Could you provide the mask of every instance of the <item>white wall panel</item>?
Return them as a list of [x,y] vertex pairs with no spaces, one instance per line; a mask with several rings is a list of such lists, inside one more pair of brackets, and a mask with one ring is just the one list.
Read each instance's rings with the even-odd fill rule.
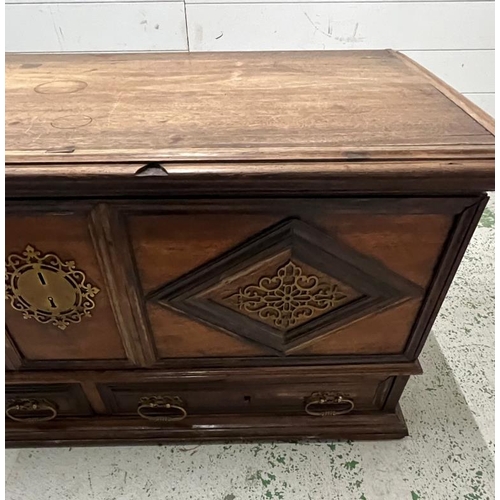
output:
[[494,57],[494,50],[484,50],[482,51],[470,50],[460,51],[405,51],[407,55],[426,68],[460,92],[495,92]]
[[345,3],[211,4],[186,4],[189,36],[191,50],[202,51],[265,50],[364,49],[378,49],[391,48],[403,50],[440,49],[494,49],[494,4],[490,2],[397,2],[387,3]]
[[[245,4],[250,3],[320,3],[359,3],[368,2],[372,3],[405,2],[414,2],[419,0],[349,0],[351,1],[343,0],[271,0],[268,2],[263,2],[263,0],[189,0],[185,0],[186,3],[199,4],[236,4],[241,3]],[[480,1],[484,2],[485,0],[425,0],[432,2],[469,2]],[[7,0],[9,2],[38,1],[36,0]],[[489,1],[495,2],[493,0],[486,0]]]
[[165,50],[187,50],[187,41],[185,23],[184,4],[180,2],[170,2],[164,3],[142,2],[116,3],[91,3],[37,4],[6,5],[6,52],[67,52]]
[[[63,0],[59,1],[55,0],[5,0],[5,4],[15,4],[19,5],[26,4],[64,4],[68,3],[73,4],[77,4],[81,3],[84,4],[107,3],[124,3],[124,0]],[[154,2],[184,2],[184,0],[154,0]],[[133,2],[139,2],[151,3],[151,0],[133,0]],[[485,1],[483,0],[457,0],[460,1]],[[130,0],[125,0],[126,2]],[[412,1],[414,0],[407,0]]]

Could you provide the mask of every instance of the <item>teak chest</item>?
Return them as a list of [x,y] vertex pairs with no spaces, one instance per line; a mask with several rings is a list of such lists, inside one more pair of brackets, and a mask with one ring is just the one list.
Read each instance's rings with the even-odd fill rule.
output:
[[9,446],[230,439],[397,438],[408,434],[398,403],[409,376],[421,372],[418,358],[494,183],[494,127],[491,119],[470,102],[404,56],[393,51],[350,51],[342,52],[110,55],[8,55],[6,75],[6,320],[6,437]]

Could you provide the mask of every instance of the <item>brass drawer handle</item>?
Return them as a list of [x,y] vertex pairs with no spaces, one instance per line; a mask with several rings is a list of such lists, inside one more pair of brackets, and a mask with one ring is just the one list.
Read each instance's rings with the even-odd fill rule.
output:
[[179,397],[161,396],[148,396],[140,399],[137,412],[141,417],[147,420],[158,422],[175,422],[180,421],[187,417],[187,412],[182,401]]
[[[6,416],[12,420],[17,422],[28,423],[49,421],[53,419],[57,416],[57,410],[55,405],[44,399],[20,399],[16,400],[11,400],[7,401],[6,410]],[[16,415],[16,413],[23,414],[27,415],[22,417]],[[49,413],[44,415],[47,411]]]
[[354,401],[339,394],[325,393],[314,393],[306,400],[305,411],[308,415],[321,417],[326,416],[344,415],[351,412],[354,408]]

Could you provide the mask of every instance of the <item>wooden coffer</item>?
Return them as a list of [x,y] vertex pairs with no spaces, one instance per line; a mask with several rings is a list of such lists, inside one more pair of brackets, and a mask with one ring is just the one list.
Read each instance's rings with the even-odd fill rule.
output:
[[493,122],[481,110],[401,54],[392,51],[292,53],[68,55],[12,55],[7,57],[6,114],[6,437],[9,446],[236,439],[397,438],[408,434],[398,403],[409,376],[420,373],[418,357],[486,202],[485,192],[493,189],[494,149]]

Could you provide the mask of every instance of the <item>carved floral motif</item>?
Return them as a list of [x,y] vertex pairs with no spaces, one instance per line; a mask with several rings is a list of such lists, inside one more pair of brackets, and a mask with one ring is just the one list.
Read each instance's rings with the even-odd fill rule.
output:
[[275,275],[260,278],[257,284],[248,285],[239,289],[237,293],[231,295],[228,299],[235,300],[240,311],[248,315],[256,317],[262,321],[278,329],[285,331],[295,327],[309,320],[336,308],[350,299],[347,293],[341,290],[341,284],[332,281],[327,282],[314,275],[306,275],[302,269],[290,260],[276,271]]

